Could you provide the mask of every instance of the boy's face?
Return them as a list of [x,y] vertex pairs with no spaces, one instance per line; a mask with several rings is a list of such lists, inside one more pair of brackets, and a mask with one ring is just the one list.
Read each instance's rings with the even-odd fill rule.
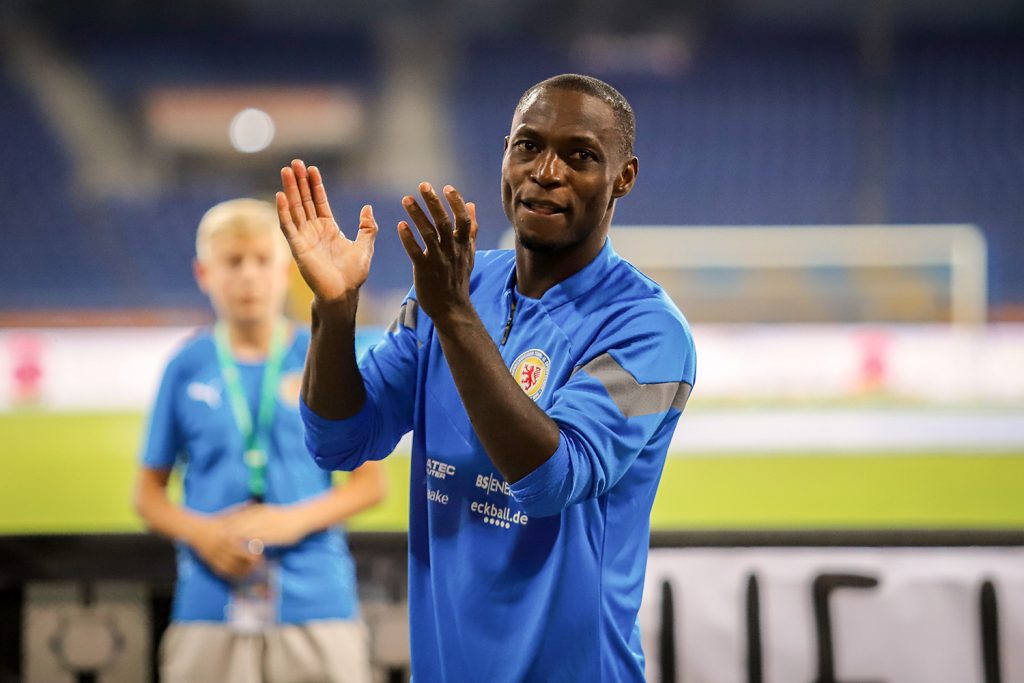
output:
[[251,324],[269,320],[281,314],[288,288],[290,262],[279,240],[272,234],[243,234],[219,233],[210,238],[204,259],[195,261],[195,275],[201,290],[208,295],[219,319],[232,323]]

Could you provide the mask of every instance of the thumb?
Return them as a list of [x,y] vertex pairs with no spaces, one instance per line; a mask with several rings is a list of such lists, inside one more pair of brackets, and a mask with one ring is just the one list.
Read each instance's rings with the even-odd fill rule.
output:
[[363,206],[360,212],[358,231],[355,242],[360,247],[372,258],[374,245],[378,230],[378,226],[373,215],[372,206],[367,204]]

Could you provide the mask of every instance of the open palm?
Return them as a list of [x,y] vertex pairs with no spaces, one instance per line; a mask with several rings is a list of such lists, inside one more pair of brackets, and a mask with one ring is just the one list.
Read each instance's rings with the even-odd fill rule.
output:
[[323,301],[337,300],[354,292],[364,283],[368,275],[378,228],[369,205],[364,206],[360,213],[358,232],[354,240],[348,239],[340,229],[332,214],[319,170],[314,166],[307,170],[302,160],[294,160],[290,167],[281,168],[283,192],[277,192],[276,200],[280,226],[286,238],[301,274],[317,298]]

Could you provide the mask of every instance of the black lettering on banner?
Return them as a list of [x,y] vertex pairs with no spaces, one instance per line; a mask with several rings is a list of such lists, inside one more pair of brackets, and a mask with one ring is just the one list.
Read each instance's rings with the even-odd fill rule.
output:
[[818,675],[814,683],[842,683],[835,678],[834,649],[829,604],[830,593],[840,588],[873,589],[880,583],[876,578],[867,576],[850,574],[820,574],[813,580],[812,594],[818,644]]
[[661,605],[661,627],[659,635],[659,646],[658,657],[662,683],[676,683],[677,679],[676,671],[675,624],[674,598],[671,583],[667,580],[662,582],[661,589],[662,596]]
[[979,597],[982,661],[983,665],[984,683],[1002,683],[999,643],[999,632],[997,595],[994,584],[990,579],[986,579],[982,584]]
[[676,683],[676,609],[675,600],[672,594],[672,582],[662,581],[662,629],[657,638],[657,660],[658,668],[662,674],[662,683]]
[[746,619],[748,683],[763,683],[763,656],[761,630],[760,608],[758,579],[756,574],[749,574],[746,590]]

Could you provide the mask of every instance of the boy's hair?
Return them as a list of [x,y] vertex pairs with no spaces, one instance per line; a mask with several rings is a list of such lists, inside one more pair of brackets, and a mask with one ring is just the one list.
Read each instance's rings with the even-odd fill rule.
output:
[[287,244],[279,229],[278,217],[276,207],[269,202],[247,198],[239,198],[218,203],[207,211],[200,220],[196,235],[196,256],[201,261],[208,257],[211,239],[219,234],[246,235],[257,235],[270,234],[276,237],[282,249],[287,253]]

